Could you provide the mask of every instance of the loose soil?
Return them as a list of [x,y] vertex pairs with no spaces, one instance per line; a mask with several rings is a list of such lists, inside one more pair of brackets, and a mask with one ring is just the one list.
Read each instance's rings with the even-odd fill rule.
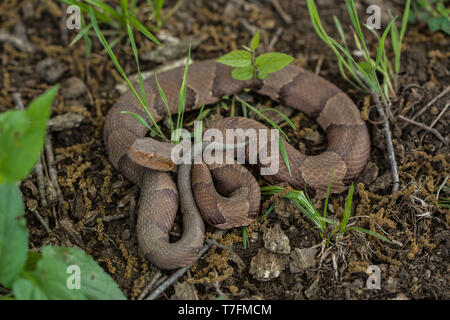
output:
[[[436,191],[450,173],[448,148],[435,136],[420,128],[404,123],[397,115],[410,118],[449,86],[449,37],[440,32],[433,33],[422,23],[410,24],[404,43],[397,97],[393,98],[389,117],[401,183],[400,193],[391,196],[392,182],[383,134],[369,96],[357,91],[341,77],[334,54],[321,41],[312,28],[305,1],[280,0],[281,5],[292,18],[292,23],[286,23],[269,1],[215,1],[199,0],[186,2],[164,25],[158,36],[168,44],[170,39],[200,39],[192,52],[193,60],[217,57],[248,43],[254,30],[262,29],[262,44],[266,49],[275,37],[273,50],[294,55],[296,64],[317,72],[343,89],[359,106],[370,130],[372,149],[369,164],[356,183],[351,223],[385,235],[403,246],[388,244],[368,235],[352,232],[333,239],[328,247],[324,246],[318,231],[293,205],[277,197],[275,210],[266,218],[256,222],[248,229],[248,246],[244,249],[241,229],[227,231],[216,240],[221,244],[232,248],[213,247],[173,286],[159,298],[214,299],[223,295],[231,299],[450,299],[449,257],[450,241],[450,210],[439,207]],[[12,93],[20,92],[25,105],[55,82],[63,84],[53,108],[53,117],[71,112],[84,117],[81,125],[64,130],[50,132],[62,198],[50,195],[48,207],[41,207],[35,174],[22,181],[21,187],[27,207],[26,217],[31,249],[36,250],[45,245],[76,246],[86,251],[112,276],[129,299],[136,299],[159,270],[147,261],[138,247],[135,226],[139,190],[110,165],[102,139],[103,123],[108,110],[119,96],[116,85],[124,82],[97,41],[93,40],[93,53],[86,59],[84,41],[68,46],[76,32],[66,30],[62,6],[51,1],[5,0],[0,3],[0,29],[26,37],[36,50],[32,54],[11,43],[0,43],[0,112],[14,108]],[[293,144],[307,154],[319,154],[326,146],[323,133],[315,122],[295,112],[291,117],[298,129],[287,131]],[[325,28],[335,37],[333,15],[346,26],[349,22],[343,1],[317,1]],[[114,48],[128,76],[137,72],[131,48],[125,40]],[[416,121],[430,126],[448,103],[450,94],[435,101]],[[367,267],[377,265],[381,273],[381,290],[367,289]],[[186,55],[186,48],[158,61],[141,61],[141,69],[150,70]],[[340,219],[344,209],[346,194],[331,197],[330,217]],[[136,37],[141,56],[149,55],[157,47],[138,33]],[[433,127],[445,137],[449,136],[449,114],[447,110]],[[266,98],[245,93],[245,98],[257,106],[278,106]],[[286,253],[272,253],[263,247],[279,240]],[[209,118],[228,116],[231,108],[216,108]],[[48,234],[31,210],[37,210],[51,228]],[[390,1],[391,11],[402,12],[401,1]],[[171,234],[175,240],[182,230],[179,219]],[[361,17],[365,15],[366,1],[357,1]],[[141,10],[137,18],[147,22],[148,11]],[[368,37],[369,48],[374,52],[374,38]],[[448,197],[449,183],[439,193]],[[208,225],[209,238],[216,231]],[[166,1],[169,9],[175,1]],[[161,271],[163,275],[171,275],[170,271]]]

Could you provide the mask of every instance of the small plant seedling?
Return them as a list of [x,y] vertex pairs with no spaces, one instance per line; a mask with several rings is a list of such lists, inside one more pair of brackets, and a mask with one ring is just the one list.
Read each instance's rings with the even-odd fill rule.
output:
[[410,15],[409,20],[412,24],[418,20],[425,21],[428,25],[428,27],[432,32],[441,31],[445,32],[448,35],[450,35],[450,8],[447,8],[444,0],[417,0],[412,2],[412,11]]
[[235,50],[217,59],[217,62],[233,67],[232,74],[233,78],[238,80],[265,79],[271,74],[282,69],[294,60],[294,58],[286,54],[276,52],[266,53],[259,55],[256,54],[260,41],[260,31],[258,30],[251,40],[250,47],[243,46],[243,50]]
[[[324,212],[322,216],[314,206],[306,191],[292,190],[286,193],[285,189],[279,186],[271,186],[261,187],[262,196],[269,197],[282,192],[284,193],[283,198],[289,199],[313,224],[319,231],[320,236],[324,239],[327,246],[328,246],[333,236],[337,233],[343,235],[349,232],[354,231],[362,232],[389,243],[399,245],[398,242],[390,240],[385,236],[364,228],[353,226],[348,226],[348,222],[351,214],[351,206],[353,198],[354,187],[353,184],[350,186],[348,195],[346,201],[344,213],[340,222],[327,217],[327,206],[330,194],[330,188],[332,181],[331,177],[325,200]],[[327,227],[331,226],[331,230]]]
[[12,110],[0,114],[0,150],[9,150],[0,154],[0,285],[7,289],[7,293],[0,296],[0,300],[7,299],[32,300],[55,299],[126,299],[116,283],[112,279],[92,258],[83,251],[77,248],[70,248],[46,246],[38,252],[28,250],[28,240],[29,236],[24,217],[25,208],[18,182],[27,176],[36,162],[43,147],[47,121],[50,115],[51,108],[59,86],[55,86],[37,98],[24,110]]

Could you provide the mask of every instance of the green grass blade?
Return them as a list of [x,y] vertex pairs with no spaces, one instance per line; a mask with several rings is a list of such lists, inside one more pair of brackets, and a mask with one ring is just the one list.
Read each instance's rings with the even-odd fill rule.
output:
[[155,80],[157,85],[158,91],[163,102],[165,106],[167,111],[168,117],[170,123],[171,133],[175,130],[173,121],[172,119],[170,110],[168,102],[165,94],[162,88],[161,87],[157,77],[157,75],[155,75]]
[[365,233],[372,236],[382,240],[388,243],[393,244],[399,245],[399,243],[388,239],[388,238],[382,235],[377,233],[370,230],[365,229],[360,227],[351,227],[346,230],[348,231],[356,231],[360,232]]
[[348,195],[346,201],[345,205],[345,209],[342,221],[341,222],[340,229],[340,233],[343,234],[346,232],[347,228],[348,221],[351,213],[351,206],[353,198],[354,188],[354,184],[352,183],[350,187]]
[[335,174],[335,170],[333,170],[332,173],[328,186],[326,194],[324,209],[323,216],[325,219],[327,216],[328,203],[331,190],[332,182]]
[[125,80],[135,96],[138,100],[141,105],[145,110],[149,118],[152,122],[158,133],[157,135],[163,139],[167,140],[151,114],[139,95],[134,88],[117,59],[104,36],[103,35],[98,26],[94,11],[92,7],[89,7],[89,16],[90,16],[93,28],[99,40],[108,53],[114,64],[116,68]]
[[288,170],[290,176],[292,177],[292,174],[290,165],[289,160],[285,147],[284,142],[281,136],[279,136],[279,147],[282,158],[285,163]]
[[269,108],[265,108],[259,109],[260,112],[263,113],[261,112],[273,111],[280,115],[289,125],[293,130],[296,130],[296,128],[292,121],[290,120],[288,116],[285,115],[285,114],[278,110],[277,109],[268,107]]
[[126,17],[131,24],[135,27],[143,34],[149,39],[158,45],[161,45],[160,41],[140,22],[134,17],[128,14],[126,14]]

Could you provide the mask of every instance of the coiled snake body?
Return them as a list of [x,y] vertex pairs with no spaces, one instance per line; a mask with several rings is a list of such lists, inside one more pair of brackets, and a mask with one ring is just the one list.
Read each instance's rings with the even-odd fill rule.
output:
[[[148,130],[129,115],[121,114],[121,110],[134,112],[146,119],[146,114],[132,92],[128,91],[122,95],[109,111],[104,128],[104,139],[112,164],[128,179],[140,186],[141,191],[137,227],[139,245],[149,260],[161,268],[174,269],[189,265],[197,259],[204,240],[204,224],[199,210],[207,222],[223,229],[250,224],[259,212],[260,194],[258,182],[243,166],[236,164],[215,165],[193,164],[184,164],[176,168],[170,162],[171,144],[159,142],[145,136]],[[363,169],[370,154],[370,142],[367,127],[360,117],[359,111],[350,98],[338,88],[323,78],[292,64],[273,74],[267,79],[256,83],[234,80],[231,75],[231,68],[211,60],[194,63],[189,69],[186,92],[186,110],[192,110],[203,105],[217,102],[222,96],[235,94],[247,87],[252,87],[259,93],[315,118],[327,135],[328,147],[326,151],[316,156],[305,156],[285,142],[292,176],[280,156],[278,173],[262,177],[270,183],[286,182],[296,189],[307,189],[320,197],[324,196],[334,169],[332,192],[337,193],[344,191]],[[177,112],[178,96],[183,76],[183,68],[178,68],[157,75],[159,82],[166,95],[171,115]],[[157,88],[155,77],[145,80],[145,90],[150,113],[157,122],[168,114]],[[225,134],[226,129],[243,128],[261,129],[266,127],[257,121],[247,118],[233,117],[220,120],[213,125]],[[169,243],[169,233],[178,209],[179,197],[183,216],[183,234],[180,240],[174,243]],[[178,170],[178,190],[170,171]],[[271,146],[259,146],[264,149]]]

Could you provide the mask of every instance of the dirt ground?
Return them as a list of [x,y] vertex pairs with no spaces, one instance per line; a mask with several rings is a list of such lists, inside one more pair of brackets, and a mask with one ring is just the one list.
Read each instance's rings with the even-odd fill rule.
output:
[[[384,138],[375,112],[368,109],[372,104],[370,97],[358,92],[341,78],[334,55],[321,41],[312,28],[305,1],[280,0],[281,5],[292,19],[290,23],[284,20],[269,1],[236,0],[188,1],[167,21],[158,35],[165,44],[172,38],[195,40],[191,58],[198,60],[217,57],[248,43],[254,30],[261,28],[263,45],[294,56],[296,64],[317,72],[343,89],[360,107],[369,127],[372,145],[369,163],[357,181],[351,223],[385,235],[403,246],[392,245],[355,231],[332,241],[330,247],[324,247],[318,232],[292,204],[278,199],[274,212],[249,228],[248,247],[244,249],[241,229],[227,231],[216,240],[221,246],[214,246],[174,285],[159,298],[214,299],[225,296],[229,299],[450,299],[450,253],[450,211],[438,206],[436,191],[450,173],[448,147],[435,136],[418,127],[405,124],[398,116],[412,117],[449,86],[449,37],[441,32],[432,33],[424,23],[410,24],[405,37],[397,97],[393,98],[390,120],[401,183],[400,192],[391,196],[392,182]],[[23,181],[21,187],[27,207],[26,216],[31,248],[36,250],[45,245],[77,246],[85,250],[112,276],[129,299],[136,299],[155,276],[169,276],[173,272],[159,270],[147,261],[138,247],[135,226],[139,190],[114,169],[108,160],[102,137],[104,119],[109,109],[120,94],[115,88],[123,81],[97,40],[93,40],[93,53],[86,59],[83,40],[72,47],[67,45],[77,32],[66,30],[62,6],[53,1],[3,0],[0,4],[0,28],[22,39],[22,44],[0,42],[0,112],[14,107],[12,93],[20,92],[25,105],[54,83],[62,83],[52,116],[70,113],[80,116],[81,123],[62,130],[53,126],[50,131],[61,196],[47,181],[48,205],[44,207],[39,195],[37,178],[34,174]],[[308,154],[318,154],[326,148],[326,139],[316,123],[303,115],[294,113],[291,117],[297,126],[297,131],[288,131],[295,147]],[[185,56],[188,47],[164,58],[150,55],[157,47],[139,33],[136,37],[141,57],[141,70],[150,70]],[[335,37],[333,15],[337,15],[344,25],[349,22],[343,0],[317,1],[326,28]],[[131,48],[125,40],[114,49],[128,76],[137,72]],[[448,94],[437,99],[416,121],[429,125],[438,117],[450,100]],[[366,287],[367,269],[371,264],[380,267],[381,289],[371,290]],[[343,215],[346,193],[331,197],[331,217]],[[445,112],[433,126],[445,137],[449,136],[449,113]],[[276,105],[267,98],[246,94],[255,105]],[[266,249],[264,240],[283,248],[283,253],[273,253]],[[231,109],[216,108],[211,117],[228,116]],[[388,1],[394,13],[402,11],[401,1]],[[34,214],[35,209],[50,227],[48,234]],[[366,1],[356,1],[362,17],[367,6]],[[180,219],[172,231],[174,241],[180,233]],[[144,22],[149,13],[142,9],[138,16]],[[45,180],[51,175],[43,157]],[[449,181],[440,193],[448,195]],[[369,47],[374,51],[373,39],[369,38]],[[216,230],[207,226],[210,237]],[[167,1],[169,8],[175,1]]]

